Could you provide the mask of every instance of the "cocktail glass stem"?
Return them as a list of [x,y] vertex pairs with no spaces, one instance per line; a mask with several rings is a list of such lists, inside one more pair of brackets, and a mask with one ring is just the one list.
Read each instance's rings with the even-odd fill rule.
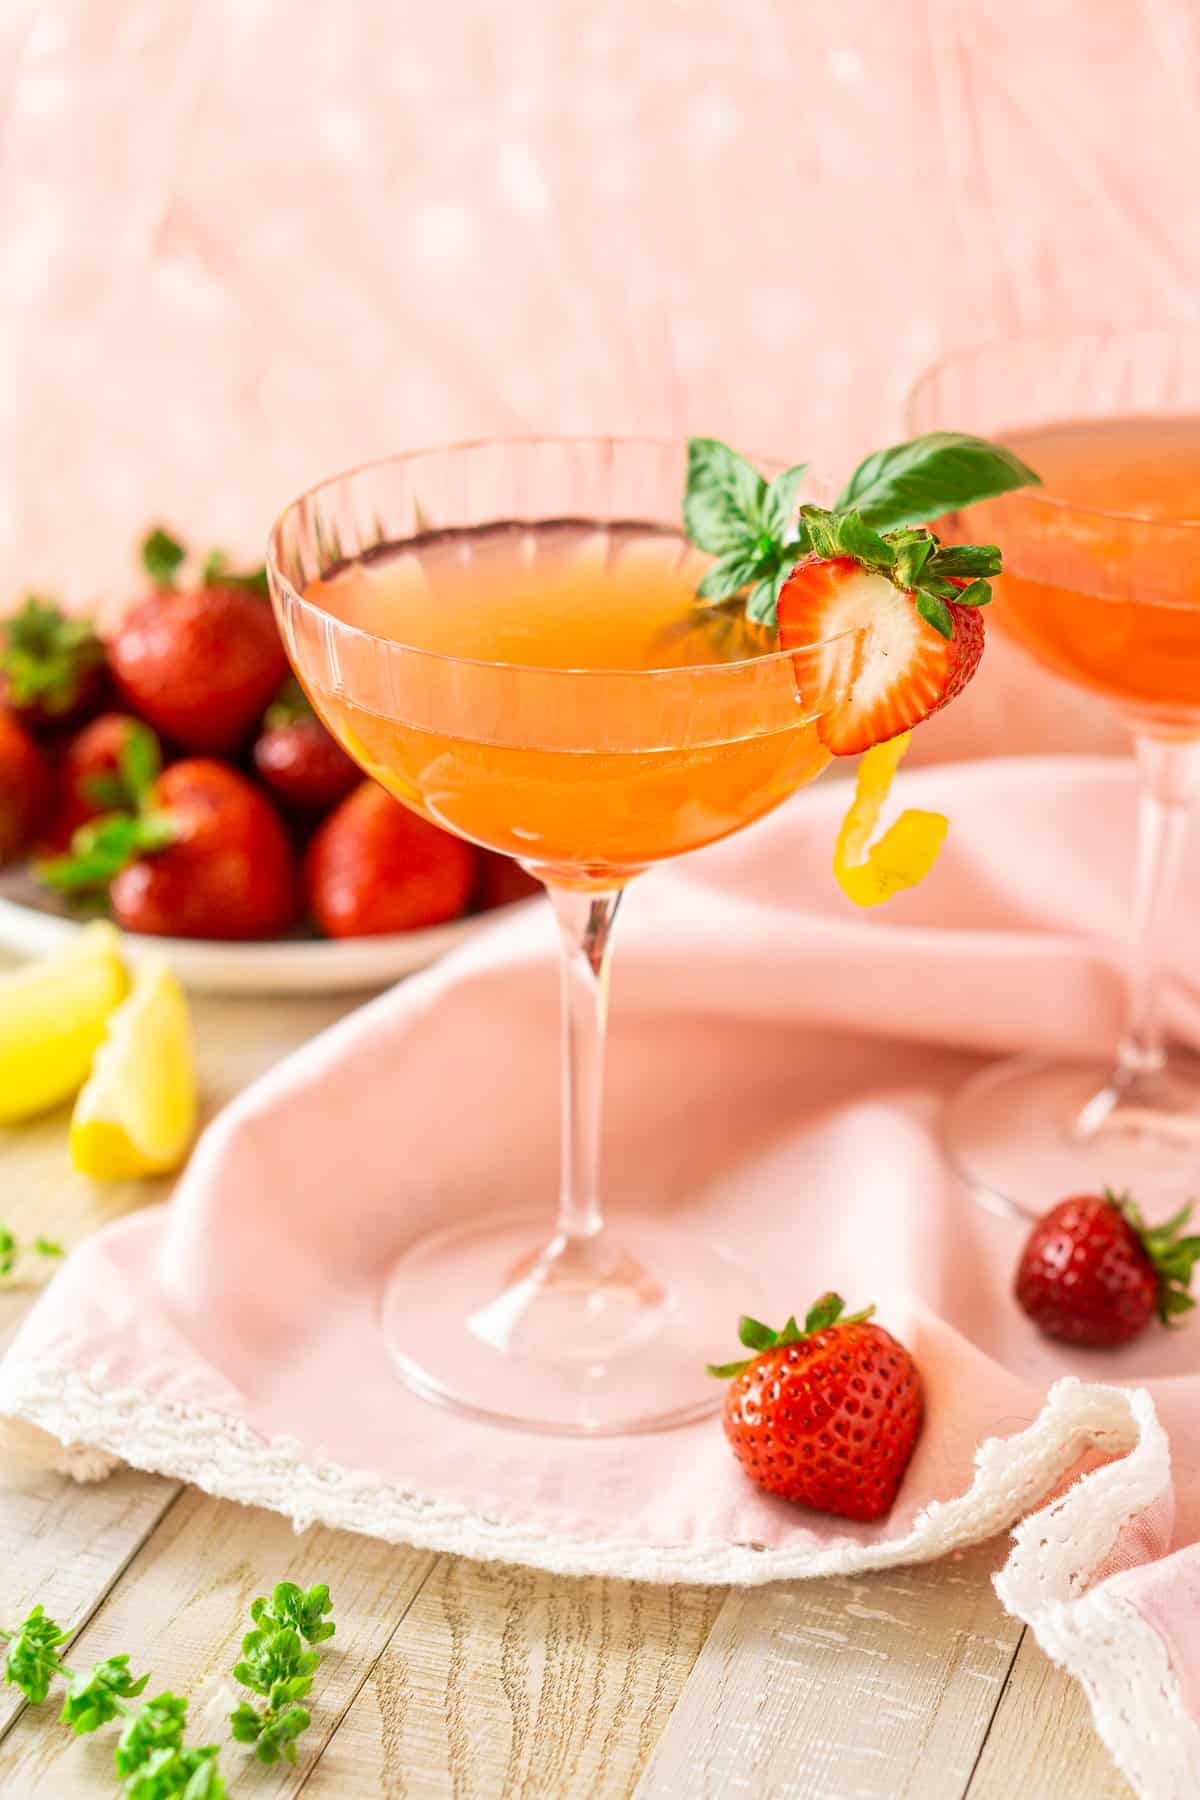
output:
[[562,1094],[560,1191],[557,1236],[561,1249],[583,1246],[598,1237],[604,1223],[599,1195],[600,1143],[612,930],[623,893],[622,887],[593,892],[551,885],[547,888],[561,937]]
[[1138,734],[1135,741],[1141,784],[1126,1020],[1119,1050],[1119,1074],[1129,1082],[1160,1075],[1166,1064],[1162,1009],[1161,939],[1178,887],[1180,860],[1190,812],[1200,774],[1200,743]]
[[1128,952],[1126,1014],[1112,1078],[1086,1102],[1076,1118],[1075,1134],[1083,1139],[1104,1133],[1143,1131],[1152,1126],[1161,1135],[1195,1143],[1200,1128],[1191,1091],[1176,1096],[1170,1077],[1163,1019],[1162,941],[1178,887],[1181,854],[1200,773],[1200,742],[1134,731],[1140,783],[1133,911]]

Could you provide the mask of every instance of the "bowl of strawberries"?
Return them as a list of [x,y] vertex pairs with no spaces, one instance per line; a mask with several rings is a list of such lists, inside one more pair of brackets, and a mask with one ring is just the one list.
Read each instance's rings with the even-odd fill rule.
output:
[[31,954],[55,948],[97,914],[110,917],[137,943],[168,948],[179,975],[194,988],[228,992],[338,991],[378,985],[431,962],[470,933],[487,913],[540,891],[536,882],[511,860],[473,847],[409,810],[359,769],[332,738],[291,674],[270,607],[263,569],[239,572],[217,552],[192,572],[180,542],[159,527],[142,542],[143,587],[104,629],[34,594],[0,624],[0,944]]

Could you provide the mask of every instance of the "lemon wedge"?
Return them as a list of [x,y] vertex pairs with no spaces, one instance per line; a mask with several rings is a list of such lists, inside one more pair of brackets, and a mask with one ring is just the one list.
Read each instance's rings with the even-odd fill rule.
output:
[[933,868],[949,827],[944,815],[915,809],[905,810],[874,846],[869,842],[898,766],[908,746],[911,733],[906,733],[870,748],[862,756],[857,773],[856,792],[839,832],[833,864],[835,878],[848,897],[862,908],[880,904],[902,890],[917,885]]
[[87,926],[66,948],[0,975],[0,1122],[12,1123],[39,1113],[72,1096],[86,1080],[95,1053],[104,1036],[106,1021],[127,994],[129,983],[119,952],[119,936],[111,925],[99,922]]
[[116,1180],[167,1172],[178,1167],[186,1155],[195,1132],[197,1104],[189,1011],[180,983],[162,956],[151,956],[138,967],[129,996],[109,1018],[107,1036],[96,1052],[91,1075],[77,1100],[70,1126],[70,1151],[76,1169],[98,1180]]

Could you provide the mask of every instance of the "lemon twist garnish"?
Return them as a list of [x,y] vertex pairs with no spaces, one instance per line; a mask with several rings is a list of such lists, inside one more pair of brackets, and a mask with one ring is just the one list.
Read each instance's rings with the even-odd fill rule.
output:
[[919,884],[934,866],[948,829],[948,820],[941,814],[915,809],[905,810],[874,846],[869,842],[899,764],[909,746],[909,732],[870,748],[862,756],[857,773],[856,791],[839,831],[833,865],[834,876],[847,896],[861,908],[883,903],[896,893]]

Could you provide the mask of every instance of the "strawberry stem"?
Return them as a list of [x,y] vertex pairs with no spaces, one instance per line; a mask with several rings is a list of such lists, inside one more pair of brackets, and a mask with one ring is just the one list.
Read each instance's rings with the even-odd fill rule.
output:
[[173,587],[180,568],[186,558],[186,552],[182,544],[161,527],[156,527],[144,539],[141,548],[141,557],[144,569],[154,584],[161,587]]
[[206,588],[216,586],[241,588],[264,597],[270,596],[265,564],[244,572],[238,572],[233,568],[230,556],[221,549],[213,549],[208,554],[202,567],[201,578],[202,585]]
[[747,1348],[756,1352],[755,1357],[720,1365],[707,1365],[707,1372],[717,1379],[732,1379],[749,1368],[759,1355],[780,1347],[800,1342],[834,1326],[864,1322],[873,1315],[875,1308],[870,1306],[851,1314],[845,1314],[845,1301],[837,1293],[829,1292],[820,1297],[807,1311],[803,1328],[799,1326],[795,1316],[791,1315],[781,1330],[777,1331],[748,1315],[743,1315],[739,1321],[738,1339]]
[[1103,1196],[1121,1215],[1135,1233],[1154,1270],[1158,1283],[1157,1309],[1160,1320],[1165,1326],[1181,1321],[1181,1317],[1195,1308],[1196,1302],[1190,1291],[1193,1270],[1200,1257],[1200,1235],[1179,1235],[1192,1216],[1193,1207],[1191,1202],[1159,1226],[1147,1226],[1138,1206],[1129,1193],[1118,1194],[1107,1188]]

